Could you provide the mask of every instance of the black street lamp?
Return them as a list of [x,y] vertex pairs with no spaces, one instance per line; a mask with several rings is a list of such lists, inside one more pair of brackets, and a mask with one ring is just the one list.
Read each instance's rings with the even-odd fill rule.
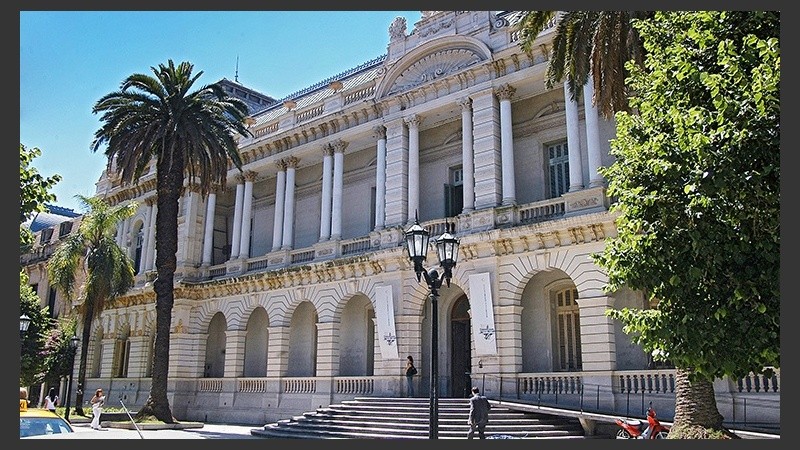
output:
[[434,269],[427,272],[422,264],[426,260],[429,241],[429,232],[420,225],[417,217],[414,224],[405,232],[405,241],[410,260],[413,262],[417,280],[421,281],[423,277],[430,290],[431,308],[430,386],[429,393],[430,400],[429,439],[438,439],[438,319],[437,314],[439,291],[444,280],[449,288],[452,275],[452,269],[456,266],[459,241],[451,234],[454,230],[456,224],[446,223],[446,231],[435,242],[439,262],[443,271],[441,275]]
[[71,355],[70,360],[70,371],[69,378],[67,386],[66,401],[65,406],[65,420],[69,422],[70,408],[70,402],[72,386],[72,382],[74,369],[74,363],[76,351],[80,340],[77,336],[73,336],[69,342],[69,347]]
[[19,330],[21,335],[25,334],[29,328],[31,321],[30,317],[24,314],[20,316],[19,321]]

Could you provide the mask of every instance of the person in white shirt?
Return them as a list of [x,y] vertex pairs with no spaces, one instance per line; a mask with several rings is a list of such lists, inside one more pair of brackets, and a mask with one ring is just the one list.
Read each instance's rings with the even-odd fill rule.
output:
[[91,398],[90,402],[92,406],[93,417],[91,423],[91,428],[95,430],[100,430],[100,417],[102,413],[102,408],[105,401],[105,397],[102,389],[97,389],[95,395]]
[[59,398],[54,387],[50,387],[48,394],[44,399],[44,407],[50,411],[55,413],[58,405]]

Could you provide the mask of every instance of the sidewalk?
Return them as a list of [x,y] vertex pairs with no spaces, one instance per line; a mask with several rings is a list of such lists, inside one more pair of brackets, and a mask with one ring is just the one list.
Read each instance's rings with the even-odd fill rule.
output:
[[42,436],[36,438],[73,439],[266,439],[263,437],[253,436],[249,430],[260,427],[256,425],[210,424],[203,424],[202,428],[146,430],[133,430],[114,428],[104,428],[100,430],[91,430],[89,421],[74,421],[70,417],[75,433]]

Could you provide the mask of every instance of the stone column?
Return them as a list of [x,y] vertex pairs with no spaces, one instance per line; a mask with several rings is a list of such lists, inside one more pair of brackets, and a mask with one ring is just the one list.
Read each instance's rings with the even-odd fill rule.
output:
[[475,210],[492,208],[500,204],[501,198],[501,184],[500,124],[499,113],[494,94],[491,89],[472,94],[474,154],[475,189]]
[[148,231],[150,238],[147,249],[146,257],[146,261],[148,270],[152,270],[155,269],[155,252],[156,246],[155,239],[157,218],[158,208],[157,202],[157,198],[155,195],[152,200],[153,202],[151,214],[152,216],[152,226]]
[[384,228],[385,220],[386,179],[386,128],[382,126],[378,126],[373,129],[378,137],[377,143],[376,160],[376,200],[375,209],[376,213],[375,218],[375,231],[380,230]]
[[565,110],[567,133],[567,145],[569,161],[569,175],[570,179],[569,192],[575,192],[583,189],[582,160],[581,156],[578,108],[577,101],[571,98],[568,83],[565,81],[563,86],[565,102]]
[[497,95],[500,101],[501,148],[502,174],[502,205],[516,205],[515,186],[513,137],[511,108],[511,98],[517,89],[506,83],[497,90]]
[[241,229],[244,195],[244,177],[240,174],[236,174],[235,178],[237,183],[236,190],[234,218],[231,243],[231,249],[230,260],[234,260],[238,258],[240,250]]
[[342,208],[343,186],[343,162],[344,152],[348,144],[340,139],[332,143],[334,154],[333,194],[332,203],[331,234],[331,239],[336,240],[341,239],[342,229]]
[[118,246],[123,247],[124,225],[124,221],[121,221],[117,223],[117,229],[116,233],[115,240]]
[[287,168],[286,175],[286,187],[284,207],[283,232],[282,249],[287,250],[291,250],[293,243],[294,219],[295,197],[295,173],[299,162],[298,158],[292,156],[286,159]]
[[129,338],[131,348],[128,363],[128,367],[127,376],[133,378],[142,378],[147,377],[147,365],[149,358],[151,340],[149,336],[141,335],[132,335]]
[[288,369],[289,340],[290,334],[290,329],[288,325],[286,326],[272,326],[268,327],[268,333],[269,337],[268,350],[267,377],[279,377],[285,375]]
[[227,330],[226,335],[225,358],[224,377],[229,378],[239,377],[243,376],[244,370],[244,362],[246,335],[246,330]]
[[151,212],[152,206],[146,198],[145,202],[146,206],[145,211],[142,227],[142,250],[140,258],[139,270],[137,275],[143,274],[147,269],[147,260],[146,262],[147,249],[149,242],[149,231],[151,223]]
[[208,199],[206,207],[206,211],[204,235],[203,248],[202,266],[208,266],[212,264],[213,244],[213,237],[215,213],[216,197],[216,185],[208,195]]
[[325,144],[322,149],[323,157],[321,203],[320,235],[319,242],[330,240],[331,226],[331,206],[333,151],[330,144]]
[[178,242],[183,244],[178,247],[177,260],[177,264],[179,268],[193,267],[199,267],[202,256],[202,229],[204,228],[200,212],[203,207],[201,203],[200,188],[196,182],[190,182],[185,189],[186,193],[184,197],[184,208],[183,212],[185,220],[179,224],[178,233]]
[[586,122],[586,127],[589,175],[589,187],[598,187],[603,185],[603,180],[597,169],[601,166],[601,149],[599,131],[599,119],[598,112],[593,100],[594,90],[590,75],[590,80],[583,86],[584,96],[584,107]]
[[408,157],[408,222],[410,222],[415,218],[419,208],[419,171],[420,167],[419,158],[419,125],[422,119],[417,115],[411,115],[404,120],[408,127],[409,144]]
[[461,108],[462,126],[462,157],[463,179],[463,213],[467,213],[474,210],[475,198],[474,184],[475,186],[473,151],[473,125],[472,118],[471,99],[467,97],[460,100],[458,103]]
[[129,234],[130,230],[130,225],[131,219],[126,217],[123,222],[123,231],[122,246],[126,253],[130,256],[130,246],[131,242]]
[[152,259],[149,258],[150,254],[149,250],[151,245],[154,245],[155,225],[156,224],[155,217],[155,197],[149,197],[144,200],[147,207],[146,219],[143,232],[144,236],[142,252],[143,250],[141,269],[140,274],[152,268]]
[[244,198],[242,212],[242,219],[241,234],[239,258],[241,259],[245,259],[249,258],[251,227],[252,206],[253,198],[253,184],[257,174],[252,171],[248,171],[243,174],[245,179]]
[[616,352],[614,326],[614,320],[605,315],[605,311],[614,306],[614,298],[607,296],[586,298],[577,298],[576,301],[579,307],[582,365],[583,371],[607,371],[616,370]]
[[317,347],[316,372],[316,377],[331,377],[339,375],[339,337],[340,335],[339,324],[330,322],[324,323],[317,323]]
[[401,118],[386,123],[387,148],[386,167],[386,201],[385,226],[405,225],[408,217],[407,203],[408,199],[408,134]]
[[286,171],[287,165],[285,160],[280,160],[276,162],[276,166],[278,169],[276,180],[276,190],[273,225],[273,242],[272,251],[276,251],[280,249],[282,243],[283,229],[283,223],[285,196],[286,181]]

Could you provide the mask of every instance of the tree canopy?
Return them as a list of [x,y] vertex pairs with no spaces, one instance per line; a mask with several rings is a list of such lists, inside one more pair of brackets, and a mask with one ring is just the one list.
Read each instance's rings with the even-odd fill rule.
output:
[[617,137],[611,143],[616,162],[600,171],[609,181],[608,194],[616,200],[611,209],[619,212],[617,234],[595,260],[608,271],[610,291],[624,285],[647,292],[658,304],[653,310],[625,309],[608,313],[624,321],[626,328],[648,351],[657,350],[680,368],[690,369],[692,379],[736,378],[780,364],[780,79],[779,12],[745,11],[657,12],[654,19],[635,22],[648,53],[645,70],[629,63],[633,113],[617,113]]
[[[55,201],[57,197],[49,191],[55,184],[61,180],[61,176],[57,174],[44,178],[32,164],[34,159],[42,154],[39,148],[28,148],[20,142],[20,225],[30,219],[35,213],[45,211],[47,203]],[[24,247],[32,243],[33,235],[27,227],[20,226],[20,245]]]

